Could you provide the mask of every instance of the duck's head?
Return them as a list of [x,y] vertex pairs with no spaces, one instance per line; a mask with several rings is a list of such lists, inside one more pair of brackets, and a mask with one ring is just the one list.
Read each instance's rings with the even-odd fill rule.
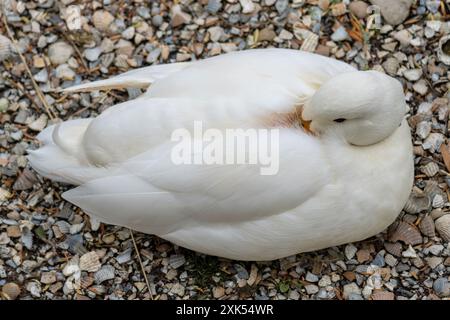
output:
[[356,71],[338,75],[325,82],[308,101],[305,105],[302,114],[303,120],[310,121],[310,128],[313,133],[324,133],[331,130],[337,134],[342,135],[347,142],[354,145],[363,146],[374,144],[379,142],[390,136],[401,124],[407,109],[402,86],[399,81],[380,72],[374,71]]

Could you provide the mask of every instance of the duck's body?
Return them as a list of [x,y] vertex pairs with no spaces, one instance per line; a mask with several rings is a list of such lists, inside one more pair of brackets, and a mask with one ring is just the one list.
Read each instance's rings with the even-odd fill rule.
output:
[[[316,137],[296,126],[277,121],[307,102],[324,83],[342,74],[356,72],[351,66],[328,58],[292,50],[269,49],[238,52],[196,62],[146,68],[95,84],[83,85],[77,89],[133,86],[150,87],[142,97],[110,108],[97,118],[72,121],[48,128],[38,136],[45,146],[29,155],[32,166],[46,177],[80,186],[63,194],[64,198],[82,208],[88,213],[107,223],[126,226],[139,231],[156,235],[180,245],[203,253],[241,260],[270,260],[298,253],[364,239],[381,231],[394,221],[408,198],[413,179],[413,163],[409,127],[404,120],[379,142],[361,146],[350,144],[336,129],[328,130]],[[192,132],[195,121],[202,121],[203,129],[214,128],[223,131],[230,128],[279,128],[279,172],[275,175],[261,175],[259,165],[176,165],[170,160],[174,144],[170,136],[174,130],[184,128]]]

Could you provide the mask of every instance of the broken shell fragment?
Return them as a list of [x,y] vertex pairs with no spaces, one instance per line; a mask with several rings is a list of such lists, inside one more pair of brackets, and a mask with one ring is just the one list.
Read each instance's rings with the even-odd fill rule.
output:
[[431,202],[429,197],[425,194],[421,194],[414,192],[412,192],[406,203],[404,207],[404,211],[408,213],[415,214],[419,213],[423,211],[427,211],[429,209]]
[[94,272],[98,271],[101,267],[101,266],[98,255],[95,251],[91,251],[81,256],[79,265],[81,270],[87,271],[90,272]]
[[424,217],[423,218],[419,225],[420,230],[422,233],[424,235],[428,237],[434,237],[435,235],[435,225],[432,217],[428,215]]
[[98,284],[100,284],[105,281],[110,280],[114,278],[115,270],[111,265],[106,265],[96,272],[94,276],[95,282]]
[[0,62],[6,59],[12,55],[13,55],[14,51],[12,43],[10,39],[2,35],[0,35]]
[[384,246],[387,252],[395,256],[401,256],[401,254],[403,250],[403,248],[401,244],[397,242],[393,243],[389,242],[385,242]]
[[439,172],[439,166],[434,162],[430,162],[425,165],[421,167],[421,171],[429,177],[433,177],[435,175]]
[[391,235],[389,240],[394,242],[398,241],[402,241],[406,244],[412,245],[416,245],[422,243],[422,237],[420,234],[419,230],[413,225],[403,221],[401,221],[398,225],[394,232]]

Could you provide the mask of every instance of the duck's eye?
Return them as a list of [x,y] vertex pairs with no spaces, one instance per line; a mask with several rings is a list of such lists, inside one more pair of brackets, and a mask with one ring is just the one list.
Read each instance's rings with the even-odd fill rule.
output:
[[343,118],[339,118],[332,121],[335,121],[333,122],[341,123],[347,120],[348,119]]

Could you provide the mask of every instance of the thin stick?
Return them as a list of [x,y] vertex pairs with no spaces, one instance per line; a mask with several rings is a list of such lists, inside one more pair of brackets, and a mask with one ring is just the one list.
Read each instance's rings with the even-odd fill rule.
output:
[[17,42],[13,34],[8,25],[8,24],[5,11],[3,11],[3,22],[5,26],[8,35],[16,51],[20,57],[23,63],[34,88],[38,97],[43,105],[49,118],[52,119],[56,118],[55,114],[53,112],[47,102],[39,87],[35,81],[31,72],[27,64],[27,62],[25,58],[20,51],[18,47]]
[[140,254],[140,253],[138,249],[137,244],[134,237],[133,232],[131,229],[129,229],[135,250],[140,264],[141,270],[143,275],[150,295],[150,299],[153,300],[153,296],[152,294],[150,285],[144,268]]

